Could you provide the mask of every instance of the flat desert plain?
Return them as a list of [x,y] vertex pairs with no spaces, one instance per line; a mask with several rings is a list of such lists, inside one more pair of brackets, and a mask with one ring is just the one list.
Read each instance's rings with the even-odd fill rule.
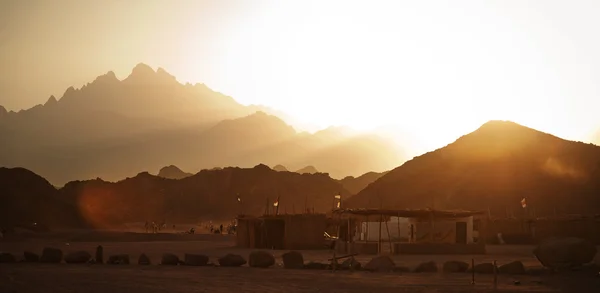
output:
[[[79,265],[57,264],[32,264],[26,263],[0,264],[0,293],[17,292],[21,293],[30,292],[58,293],[75,292],[107,292],[111,293],[126,292],[212,292],[216,293],[243,292],[362,292],[560,292],[600,292],[600,276],[591,272],[581,273],[550,274],[509,276],[499,274],[497,286],[494,290],[492,275],[476,274],[475,284],[471,284],[471,273],[381,273],[311,270],[288,270],[282,268],[281,255],[287,251],[271,251],[276,258],[276,266],[266,269],[258,269],[245,266],[238,268],[212,267],[164,266],[158,264],[163,253],[173,253],[182,257],[186,253],[207,254],[215,264],[217,258],[228,253],[240,254],[246,258],[252,250],[234,248],[235,236],[201,234],[189,235],[169,233],[151,234],[115,232],[54,232],[32,234],[0,240],[0,251],[12,253],[21,259],[24,250],[40,253],[44,247],[58,247],[66,253],[85,249],[93,255],[97,245],[103,245],[105,261],[111,254],[129,254],[132,264],[120,266],[92,264]],[[450,260],[460,260],[470,262],[473,258],[476,263],[497,261],[498,265],[520,259],[528,269],[542,268],[532,253],[533,246],[489,245],[487,255],[392,255],[395,265],[414,269],[420,262],[435,261],[440,268],[444,262]],[[326,262],[333,254],[326,250],[302,251],[305,261]],[[150,267],[137,265],[137,259],[142,252],[148,255],[153,263]],[[356,259],[364,264],[373,256],[360,255]],[[600,263],[597,255],[596,263]]]

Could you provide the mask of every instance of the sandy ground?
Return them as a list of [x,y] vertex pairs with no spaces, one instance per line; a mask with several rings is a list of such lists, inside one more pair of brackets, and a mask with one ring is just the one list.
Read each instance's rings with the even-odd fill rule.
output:
[[[600,292],[600,276],[578,274],[561,276],[499,276],[498,288],[494,291],[492,283],[493,276],[476,274],[476,283],[471,285],[471,274],[436,274],[343,272],[296,270],[286,270],[281,267],[281,255],[286,251],[272,251],[278,262],[275,267],[267,269],[256,269],[247,267],[237,268],[141,266],[134,264],[127,266],[46,264],[0,264],[0,293],[13,292],[224,292],[421,292]],[[40,253],[47,246],[59,248],[66,252],[84,250],[93,254],[97,245],[103,245],[105,258],[112,254],[129,254],[133,264],[141,253],[146,253],[155,265],[159,263],[162,253],[174,253],[183,257],[183,253],[202,253],[208,255],[215,264],[217,258],[228,253],[237,253],[247,257],[251,250],[233,248],[234,236],[197,234],[196,235],[111,233],[89,233],[53,233],[0,241],[0,251],[9,252],[21,257],[24,250]],[[531,253],[532,246],[488,246],[488,255],[478,256],[426,256],[408,255],[392,257],[398,266],[413,268],[423,261],[434,260],[440,267],[446,260],[461,260],[470,262],[472,258],[478,263],[496,260],[499,265],[515,260],[520,260],[529,268],[541,267]],[[305,261],[324,261],[332,255],[328,250],[318,251],[302,251]],[[372,256],[358,256],[357,260],[366,263]],[[515,285],[514,280],[519,280],[521,284]]]

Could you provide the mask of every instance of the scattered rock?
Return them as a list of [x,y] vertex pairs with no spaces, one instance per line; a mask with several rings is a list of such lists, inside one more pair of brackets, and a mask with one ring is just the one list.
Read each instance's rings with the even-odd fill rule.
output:
[[391,258],[387,256],[378,256],[373,258],[364,266],[365,270],[375,272],[389,272],[393,270],[395,266],[395,264]]
[[150,265],[151,263],[150,259],[147,255],[142,253],[139,257],[138,260],[138,265]]
[[577,266],[592,262],[597,252],[596,247],[589,241],[578,238],[570,237],[568,238],[553,238],[545,240],[536,247],[533,252],[543,266],[556,270]]
[[100,244],[96,249],[95,256],[96,263],[98,263],[102,264],[104,262],[103,255],[103,248]]
[[508,263],[503,265],[498,268],[499,273],[506,274],[524,274],[526,271],[524,266],[522,262],[518,261],[514,261],[510,263]]
[[284,267],[284,268],[289,269],[300,269],[304,268],[304,263],[303,256],[301,253],[294,251],[289,251],[291,252],[284,253],[282,256]]
[[267,252],[263,251],[255,251],[249,254],[249,266],[252,267],[263,268],[267,268],[273,266],[275,263],[275,259],[273,255]]
[[63,254],[62,250],[59,249],[47,247],[43,249],[42,254],[40,258],[40,262],[45,263],[59,263],[61,262],[63,258]]
[[328,265],[326,264],[315,262],[310,262],[304,265],[304,269],[315,270],[326,270],[328,267]]
[[468,271],[469,265],[467,262],[457,261],[448,261],[444,263],[443,268],[443,272],[448,273],[460,273]]
[[166,253],[162,255],[161,264],[162,265],[177,265],[179,264],[179,260],[178,256],[175,255],[170,253]]
[[69,253],[64,257],[65,262],[71,264],[84,264],[88,262],[91,258],[91,254],[85,251],[79,251],[75,252]]
[[362,266],[362,264],[354,259],[355,258],[348,258],[338,267],[343,270],[360,270]]
[[415,268],[414,272],[419,273],[426,273],[437,272],[438,270],[437,265],[435,262],[431,261],[427,262],[425,262],[420,264]]
[[23,253],[25,262],[35,263],[40,261],[40,257],[36,254],[32,252],[26,251],[25,250],[24,255]]
[[15,263],[16,261],[16,257],[9,253],[3,252],[1,253],[0,254],[0,263]]
[[219,265],[225,267],[237,267],[242,266],[247,263],[245,259],[242,256],[233,254],[228,254],[218,259]]
[[469,271],[471,272],[474,268],[475,273],[488,274],[493,274],[494,272],[494,265],[491,263],[483,263],[475,265],[475,267],[470,269]]
[[116,265],[127,265],[130,263],[129,260],[129,255],[125,254],[120,254],[122,255],[114,255],[110,256],[107,262],[107,264]]
[[185,254],[184,257],[184,261],[185,265],[192,266],[207,266],[209,260],[208,256],[204,255],[190,254]]

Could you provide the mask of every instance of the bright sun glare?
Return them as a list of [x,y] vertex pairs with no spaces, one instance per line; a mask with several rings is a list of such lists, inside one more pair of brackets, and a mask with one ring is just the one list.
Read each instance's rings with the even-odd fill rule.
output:
[[[223,82],[215,85],[218,90],[229,94],[243,103],[259,103],[279,109],[294,117],[322,128],[332,125],[347,125],[360,130],[369,130],[384,126],[398,127],[398,137],[409,133],[421,150],[428,150],[445,145],[489,120],[510,120],[570,139],[588,139],[594,125],[593,117],[575,114],[580,106],[570,101],[567,94],[570,80],[560,75],[561,70],[574,70],[568,60],[560,60],[557,56],[569,56],[573,48],[564,43],[566,37],[556,33],[548,24],[550,16],[524,9],[520,12],[495,2],[474,2],[461,6],[446,2],[429,5],[419,1],[336,2],[332,1],[306,2],[273,1],[264,3],[260,9],[224,38],[226,44],[219,60]],[[535,23],[524,28],[525,23]]]

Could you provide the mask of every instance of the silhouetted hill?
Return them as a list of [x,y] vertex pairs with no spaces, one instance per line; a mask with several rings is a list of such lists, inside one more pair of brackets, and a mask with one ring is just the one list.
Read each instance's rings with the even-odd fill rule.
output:
[[20,168],[0,168],[0,227],[8,228],[17,225],[29,226],[34,223],[51,228],[79,227],[83,226],[82,220],[77,211],[76,207],[67,203],[59,198],[57,190],[47,181],[43,178],[28,170]]
[[555,209],[559,213],[600,213],[600,146],[569,141],[510,122],[492,121],[485,124],[475,131],[442,148],[415,158],[398,167],[376,181],[346,202],[347,206],[377,207],[382,203],[385,207],[408,208],[421,208],[431,206],[442,209],[453,208],[485,210],[490,209],[493,216],[504,216],[507,212],[519,217],[523,212],[519,202],[523,197],[527,197],[529,206],[539,216],[553,214]]
[[173,165],[172,165],[161,168],[157,176],[160,177],[168,179],[182,179],[188,177],[193,176],[193,174],[184,172],[184,171]]
[[296,173],[303,174],[314,174],[320,172],[313,166],[307,166],[303,168],[296,171]]
[[281,165],[277,165],[272,168],[272,169],[279,172],[285,172],[289,171],[285,166]]
[[[60,190],[62,196],[72,202],[78,202],[82,208],[82,214],[86,215],[86,219],[96,227],[106,227],[128,222],[147,221],[195,221],[199,219],[230,219],[240,213],[259,215],[265,211],[267,198],[272,202],[280,195],[280,213],[302,212],[305,206],[309,208],[314,207],[316,212],[324,212],[331,209],[333,196],[340,192],[345,199],[350,194],[335,180],[324,174],[299,174],[291,172],[277,172],[264,165],[258,165],[253,168],[226,168],[219,170],[204,170],[192,176],[178,180],[165,179],[145,173],[114,183],[98,180],[70,182]],[[236,200],[239,195],[241,203]]]
[[345,189],[349,191],[352,194],[356,194],[358,193],[372,183],[383,176],[389,172],[383,172],[379,173],[375,172],[368,172],[358,177],[348,176],[339,181]]
[[[260,164],[282,164],[293,170],[310,165],[337,178],[373,171],[389,170],[404,160],[396,145],[377,136],[350,135],[346,129],[332,128],[312,134],[298,133],[282,119],[264,112],[269,110],[265,107],[240,105],[230,97],[214,91],[202,84],[181,84],[171,75],[161,68],[156,71],[144,64],[138,64],[127,78],[120,80],[111,71],[79,89],[70,86],[59,100],[51,96],[46,103],[17,113],[0,114],[0,136],[3,140],[0,146],[0,166],[24,167],[43,176],[59,187],[70,180],[99,178],[112,181],[135,175],[141,170],[155,170],[172,164],[189,171],[229,166],[250,167]],[[253,112],[259,108],[265,111]]]

